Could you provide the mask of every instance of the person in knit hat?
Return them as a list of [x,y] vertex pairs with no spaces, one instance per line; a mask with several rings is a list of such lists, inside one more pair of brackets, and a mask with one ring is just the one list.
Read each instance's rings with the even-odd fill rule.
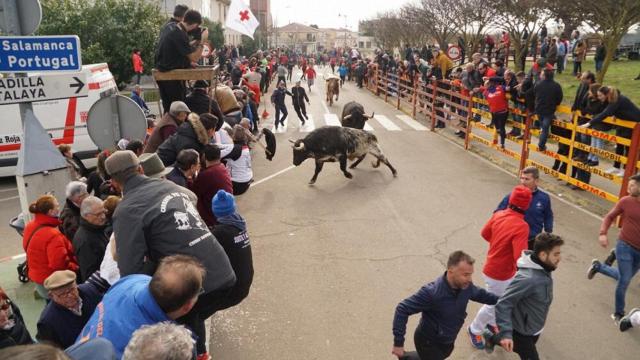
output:
[[237,279],[234,287],[211,308],[212,314],[219,310],[222,310],[238,304],[247,297],[252,283],[254,271],[253,267],[251,246],[245,219],[237,213],[235,200],[233,195],[221,188],[212,199],[212,210],[217,222],[213,230],[213,234],[224,249],[228,257]]
[[[528,246],[529,225],[524,221],[524,213],[529,207],[532,197],[531,190],[523,185],[517,185],[511,192],[507,209],[495,212],[483,228],[481,232],[482,237],[489,243],[489,247],[483,271],[487,291],[499,296],[503,294],[515,275],[517,269],[516,264],[522,253]],[[483,305],[467,330],[473,347],[477,349],[484,349],[485,345],[482,335],[486,326],[496,327],[495,312],[493,305]]]

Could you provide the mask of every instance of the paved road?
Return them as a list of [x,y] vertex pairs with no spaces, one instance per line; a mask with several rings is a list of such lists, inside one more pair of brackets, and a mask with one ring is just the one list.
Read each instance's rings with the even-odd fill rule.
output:
[[[240,210],[249,222],[255,264],[255,278],[250,297],[239,306],[216,315],[213,327],[212,353],[219,359],[393,359],[390,353],[392,343],[391,324],[394,309],[398,302],[443,273],[447,254],[458,249],[468,250],[478,261],[474,278],[481,285],[481,270],[487,246],[478,233],[501,197],[513,187],[515,178],[488,164],[441,137],[429,132],[416,130],[399,119],[402,114],[349,83],[343,88],[339,103],[328,109],[330,113],[339,114],[344,103],[355,98],[364,104],[367,112],[375,110],[402,130],[393,132],[374,119],[371,124],[386,154],[400,174],[395,180],[386,168],[373,169],[366,160],[354,172],[354,180],[343,178],[337,164],[327,164],[314,187],[306,185],[314,170],[312,161],[257,184],[238,200]],[[612,310],[614,282],[601,277],[586,281],[585,269],[593,257],[604,257],[605,251],[595,244],[600,220],[554,199],[553,204],[556,215],[556,232],[567,240],[559,270],[555,274],[555,298],[547,326],[539,344],[544,359],[624,359],[640,350],[640,332],[619,333],[608,316]],[[255,179],[260,180],[291,166],[291,153],[285,139],[302,137],[294,112],[287,133],[278,134],[278,153],[273,162],[266,162],[261,154],[254,157]],[[451,359],[517,358],[498,349],[493,357],[472,349],[462,332]],[[321,104],[321,90],[318,83],[311,96],[313,120],[333,118]],[[629,308],[640,305],[639,283],[634,279],[628,294]],[[409,322],[407,349],[413,348],[412,332],[418,320],[417,316]],[[474,304],[469,307],[468,326],[479,306]]]

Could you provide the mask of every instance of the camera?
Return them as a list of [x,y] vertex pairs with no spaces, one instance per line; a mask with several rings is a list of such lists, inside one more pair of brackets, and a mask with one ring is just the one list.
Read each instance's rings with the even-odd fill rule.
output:
[[191,34],[194,40],[202,40],[202,33],[208,28],[204,27],[199,27],[192,30]]

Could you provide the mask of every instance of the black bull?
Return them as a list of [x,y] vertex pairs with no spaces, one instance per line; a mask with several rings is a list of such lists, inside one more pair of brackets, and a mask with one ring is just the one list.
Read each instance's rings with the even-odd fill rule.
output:
[[394,177],[397,176],[397,172],[387,159],[379,146],[375,135],[363,130],[333,126],[325,126],[316,129],[310,133],[303,139],[299,139],[296,141],[290,140],[293,144],[293,163],[296,167],[308,158],[315,158],[315,172],[309,184],[314,184],[325,162],[333,162],[338,161],[340,164],[340,169],[347,178],[351,179],[352,175],[347,169],[347,160],[357,160],[349,167],[353,170],[364,158],[368,153],[376,157],[377,161],[371,163],[374,168],[378,168],[381,162],[388,166]]
[[370,115],[366,115],[364,112],[364,108],[359,102],[351,101],[344,105],[341,118],[341,123],[343,127],[348,127],[356,129],[363,129],[367,120],[374,117],[374,112]]

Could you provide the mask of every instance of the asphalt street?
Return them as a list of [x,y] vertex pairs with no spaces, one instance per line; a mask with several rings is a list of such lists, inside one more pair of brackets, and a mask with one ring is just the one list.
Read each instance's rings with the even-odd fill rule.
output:
[[[239,211],[248,221],[254,259],[255,277],[249,297],[239,306],[216,314],[211,321],[210,351],[216,360],[295,359],[393,359],[391,324],[396,304],[415,292],[424,284],[443,274],[448,253],[462,248],[476,258],[475,283],[483,286],[481,272],[488,244],[480,237],[480,230],[504,195],[516,184],[516,178],[439,135],[428,132],[424,124],[410,121],[403,113],[350,83],[342,88],[339,101],[329,108],[325,103],[321,69],[310,96],[309,114],[314,123],[301,127],[288,98],[289,116],[286,129],[277,134],[278,150],[273,161],[267,161],[260,148],[254,146],[253,165],[255,182],[247,193],[238,197]],[[553,231],[567,240],[559,268],[555,273],[554,303],[538,347],[543,359],[628,359],[640,351],[640,329],[619,333],[609,316],[613,309],[614,281],[598,275],[592,280],[586,280],[586,268],[594,257],[605,258],[607,251],[596,244],[600,219],[553,198],[556,223]],[[367,113],[376,112],[376,118],[368,122],[387,156],[399,173],[396,179],[384,165],[374,170],[368,157],[353,172],[351,181],[342,175],[337,164],[326,164],[315,185],[306,185],[313,174],[313,160],[308,160],[299,167],[292,167],[292,151],[288,139],[299,139],[316,127],[335,123],[345,103],[351,100],[361,101]],[[19,211],[15,181],[0,178],[0,259],[21,253],[21,240],[6,223]],[[33,299],[31,284],[22,285],[17,282],[15,267],[18,260],[0,262],[0,283],[21,307],[31,330],[44,303]],[[459,336],[451,359],[518,359],[498,348],[492,356],[472,349],[465,331],[480,305],[470,303],[466,324]],[[640,305],[640,282],[635,278],[627,293],[627,310]],[[415,315],[408,324],[406,350],[413,350],[413,332],[420,315]],[[263,125],[272,124],[274,111],[268,106],[270,117]],[[609,239],[614,242],[617,230],[611,230]],[[268,101],[269,93],[260,107],[260,113]]]
[[[337,164],[326,164],[315,185],[306,185],[313,173],[313,160],[308,160],[299,167],[292,168],[292,151],[287,140],[304,137],[291,105],[287,132],[278,135],[278,151],[272,163],[266,161],[260,151],[254,152],[253,162],[256,184],[238,199],[239,209],[249,224],[255,268],[254,282],[249,297],[239,306],[215,315],[212,328],[211,353],[218,359],[393,359],[391,324],[396,304],[444,273],[447,254],[462,248],[477,259],[475,283],[483,286],[481,274],[487,247],[479,232],[500,200],[517,183],[515,178],[438,135],[411,127],[401,120],[403,114],[350,83],[341,90],[339,101],[327,109],[324,104],[323,80],[319,78],[311,94],[310,112],[316,127],[325,124],[318,120],[339,115],[346,101],[358,100],[369,114],[372,110],[401,129],[392,130],[387,121],[372,120],[370,124],[390,162],[399,170],[397,179],[383,166],[374,170],[368,161],[362,161],[351,180],[343,176]],[[607,252],[596,244],[600,220],[578,209],[553,199],[556,222],[555,232],[565,238],[567,244],[563,249],[563,260],[555,274],[554,303],[538,347],[543,359],[625,359],[640,350],[640,331],[619,332],[609,317],[613,309],[614,282],[601,276],[590,281],[585,278],[587,266],[594,257],[604,257]],[[468,317],[451,359],[517,359],[516,355],[499,350],[491,356],[471,348],[465,331],[480,306],[472,303],[468,309]],[[640,287],[637,279],[632,282],[627,297],[628,309],[640,305]],[[406,349],[413,349],[413,333],[419,314],[408,323]],[[609,233],[613,243],[617,229]]]

